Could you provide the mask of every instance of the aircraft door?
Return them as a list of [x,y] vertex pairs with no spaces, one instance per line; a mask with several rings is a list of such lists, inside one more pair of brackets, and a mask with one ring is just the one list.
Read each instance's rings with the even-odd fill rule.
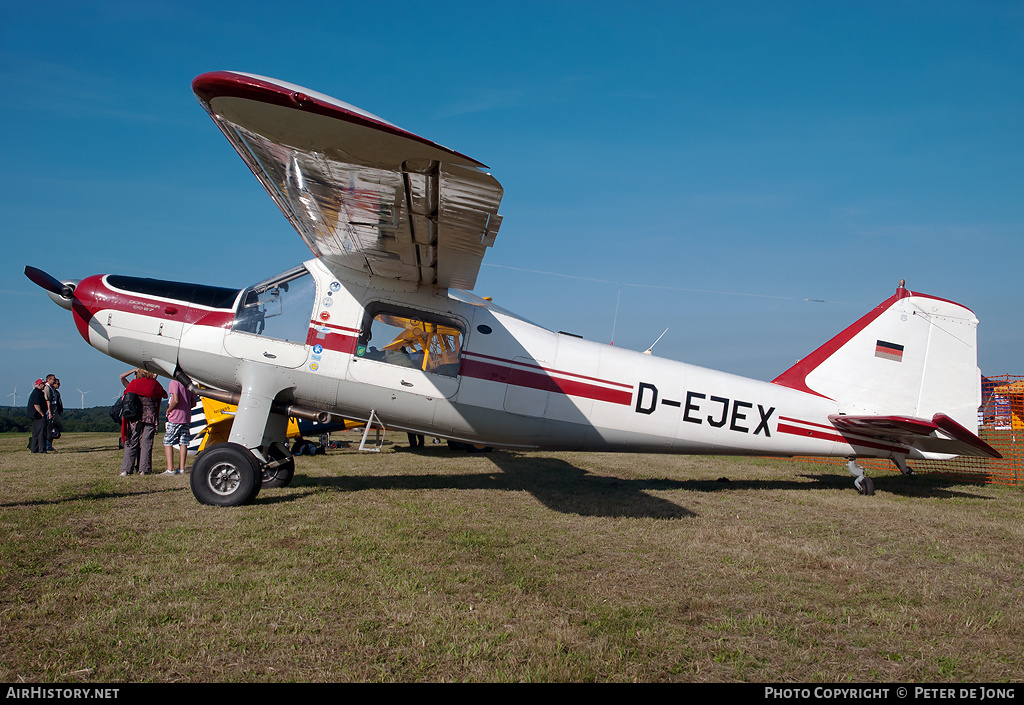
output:
[[297,368],[305,363],[310,353],[306,345],[310,322],[316,296],[316,281],[304,266],[299,266],[265,282],[249,288],[243,294],[230,331],[224,337],[224,350],[233,357],[290,368]]
[[465,323],[456,318],[434,314],[384,302],[373,302],[366,307],[355,353],[349,368],[349,376],[356,381],[424,397],[449,399],[455,396],[459,387],[459,367]]

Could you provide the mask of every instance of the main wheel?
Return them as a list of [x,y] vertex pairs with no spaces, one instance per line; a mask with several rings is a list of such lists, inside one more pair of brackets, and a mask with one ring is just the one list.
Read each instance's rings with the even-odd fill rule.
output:
[[242,505],[253,501],[258,494],[262,483],[261,471],[255,458],[248,449],[236,443],[224,442],[204,450],[198,457],[190,475],[191,488],[196,499],[203,504],[229,507]]
[[282,464],[273,468],[269,468],[264,467],[262,471],[262,487],[275,488],[288,486],[293,479],[295,464],[294,457],[286,453],[284,449],[273,443],[269,448],[267,454],[271,461],[285,460]]

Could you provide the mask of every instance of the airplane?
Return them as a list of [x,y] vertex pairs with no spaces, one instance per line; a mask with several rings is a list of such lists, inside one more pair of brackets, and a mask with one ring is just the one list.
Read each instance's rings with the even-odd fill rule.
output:
[[339,100],[290,83],[246,73],[219,71],[195,77],[191,87],[202,105],[315,257],[243,290],[111,274],[63,281],[28,265],[25,274],[68,311],[86,342],[115,359],[190,383],[197,393],[238,406],[228,439],[199,453],[191,473],[191,489],[198,502],[226,507],[252,503],[267,477],[295,463],[286,445],[289,416],[328,422],[333,416],[375,427],[439,437],[460,448],[724,455],[846,457],[858,493],[872,495],[875,485],[856,461],[860,457],[889,458],[902,473],[912,473],[907,461],[961,456],[1000,457],[976,432],[981,380],[976,351],[978,321],[971,309],[949,300],[908,290],[902,280],[891,296],[768,383],[546,330],[472,292],[484,254],[497,240],[503,189],[484,164]]

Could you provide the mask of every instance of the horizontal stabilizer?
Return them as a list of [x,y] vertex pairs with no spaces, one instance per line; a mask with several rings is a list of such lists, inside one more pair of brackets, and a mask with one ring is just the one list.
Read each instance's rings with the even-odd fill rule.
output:
[[[945,414],[937,413],[930,420],[908,416],[890,415],[885,416],[863,415],[858,416],[830,415],[829,420],[844,435],[868,437],[873,439],[900,443],[926,453],[1001,458],[1001,454],[971,431],[961,425]],[[850,438],[851,443],[856,443],[855,438]]]

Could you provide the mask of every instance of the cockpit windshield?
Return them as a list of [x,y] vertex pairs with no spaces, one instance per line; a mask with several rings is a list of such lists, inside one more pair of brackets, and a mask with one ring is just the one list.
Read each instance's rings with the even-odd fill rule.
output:
[[300,265],[272,278],[244,290],[231,330],[295,342],[306,343],[316,293],[315,280],[304,266]]

